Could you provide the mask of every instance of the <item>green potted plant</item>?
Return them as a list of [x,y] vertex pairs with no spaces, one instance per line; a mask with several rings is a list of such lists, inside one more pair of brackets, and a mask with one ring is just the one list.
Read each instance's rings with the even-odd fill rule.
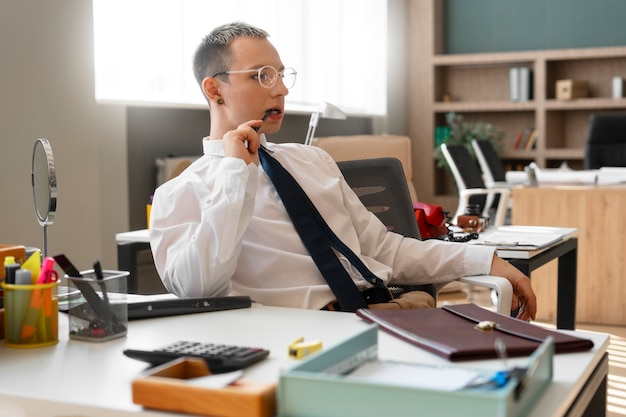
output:
[[[449,132],[445,138],[443,138],[443,143],[457,145],[463,145],[467,148],[471,155],[475,156],[471,143],[472,140],[487,140],[491,142],[498,153],[501,154],[503,146],[504,132],[495,127],[491,123],[479,121],[473,122],[466,122],[463,116],[454,112],[450,112],[446,114],[446,122],[449,127]],[[448,167],[439,145],[436,149],[437,167],[442,168]]]

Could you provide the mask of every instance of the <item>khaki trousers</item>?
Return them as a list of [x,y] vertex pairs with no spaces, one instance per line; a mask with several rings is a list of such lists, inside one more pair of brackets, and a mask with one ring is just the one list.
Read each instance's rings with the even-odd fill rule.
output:
[[424,291],[411,291],[401,295],[397,298],[385,303],[373,304],[368,305],[370,309],[411,309],[432,308],[436,307],[435,299],[428,293]]

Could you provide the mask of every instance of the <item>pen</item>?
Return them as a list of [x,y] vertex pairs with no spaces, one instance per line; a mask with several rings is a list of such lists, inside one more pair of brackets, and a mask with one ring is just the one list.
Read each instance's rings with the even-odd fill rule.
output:
[[[276,110],[267,110],[261,120],[264,122],[267,120],[272,113],[276,112]],[[253,129],[258,132],[260,128],[260,126],[256,127],[253,128]]]
[[96,260],[93,266],[95,275],[102,292],[104,301],[107,305],[109,305],[109,301],[108,294],[106,289],[106,285],[104,282],[104,276],[102,268],[100,263],[99,260]]
[[93,266],[96,277],[99,281],[104,279],[104,277],[100,262],[98,261],[99,260],[95,261]]
[[519,245],[519,242],[513,241],[484,241],[484,245],[491,246],[493,246],[514,247]]
[[5,284],[15,284],[15,277],[16,271],[20,269],[20,264],[16,262],[14,256],[6,256],[4,261],[5,275]]

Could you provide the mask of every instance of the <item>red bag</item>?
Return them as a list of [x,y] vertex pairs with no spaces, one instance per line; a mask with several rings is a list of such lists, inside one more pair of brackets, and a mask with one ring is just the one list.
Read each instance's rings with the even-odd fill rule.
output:
[[446,214],[440,206],[419,202],[413,202],[414,211],[420,233],[423,240],[430,239],[444,239],[448,234],[448,228],[446,224],[447,218]]

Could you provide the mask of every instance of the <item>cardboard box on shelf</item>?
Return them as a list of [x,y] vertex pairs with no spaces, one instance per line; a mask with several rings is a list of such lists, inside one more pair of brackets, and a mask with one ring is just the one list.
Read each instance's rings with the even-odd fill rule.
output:
[[576,80],[567,79],[563,80],[558,80],[556,83],[556,100],[569,100],[577,98],[583,98],[588,96],[588,82],[583,80]]

